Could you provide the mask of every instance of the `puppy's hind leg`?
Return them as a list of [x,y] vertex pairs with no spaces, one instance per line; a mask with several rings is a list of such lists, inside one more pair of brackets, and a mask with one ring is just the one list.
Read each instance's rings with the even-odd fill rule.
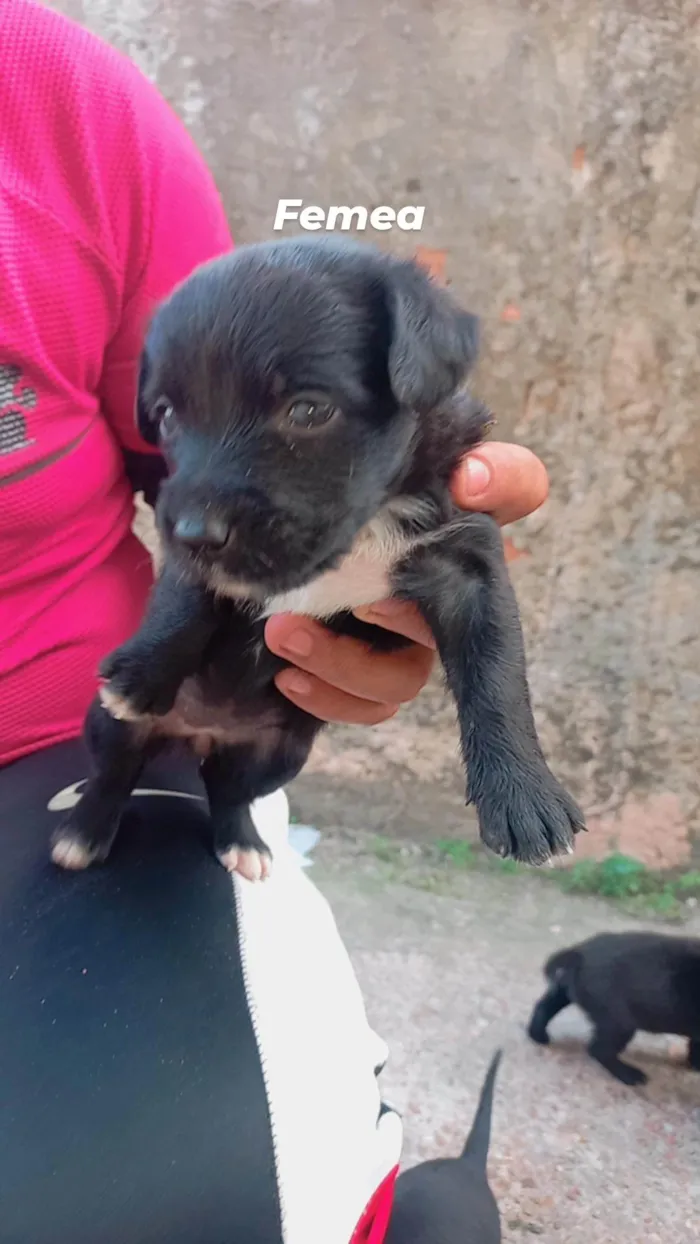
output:
[[270,850],[257,831],[251,813],[251,803],[274,792],[296,777],[304,765],[321,723],[296,709],[299,720],[289,735],[283,733],[271,743],[263,737],[259,743],[217,747],[202,764],[201,771],[209,802],[215,853],[226,869],[252,881],[265,880],[270,874],[272,861]]
[[85,736],[95,771],[87,782],[82,797],[52,836],[51,859],[64,869],[79,870],[108,857],[117,833],[122,812],[137,782],[147,757],[159,749],[159,742],[145,738],[143,726],[113,719],[97,698],[91,706],[86,717]]
[[608,1019],[598,1023],[588,1049],[589,1054],[614,1077],[625,1085],[634,1086],[647,1084],[648,1076],[641,1070],[619,1059],[619,1055],[633,1038],[635,1031],[632,1026],[625,1028],[616,1025]]
[[570,1005],[572,1001],[566,988],[561,982],[554,982],[536,1005],[533,1011],[528,1028],[528,1034],[533,1041],[542,1045],[549,1045],[550,1039],[547,1029],[549,1024],[557,1014]]

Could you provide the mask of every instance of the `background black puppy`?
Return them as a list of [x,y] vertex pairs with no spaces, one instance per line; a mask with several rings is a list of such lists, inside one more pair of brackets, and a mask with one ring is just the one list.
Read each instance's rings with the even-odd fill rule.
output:
[[457,708],[470,799],[477,807],[483,840],[496,852],[536,864],[570,847],[582,815],[545,766],[530,708],[519,618],[497,525],[489,516],[458,513],[450,499],[448,481],[460,457],[483,438],[490,418],[482,406],[458,391],[476,357],[477,323],[413,263],[396,261],[369,246],[333,241],[287,241],[249,246],[200,269],[160,307],[148,332],[140,374],[138,417],[143,436],[164,449],[170,473],[159,494],[156,516],[165,563],[140,631],[103,664],[107,685],[89,715],[86,732],[97,770],[80,804],[54,837],[53,858],[66,867],[82,867],[108,854],[122,811],[146,758],[172,738],[186,738],[201,757],[217,853],[226,867],[258,879],[270,863],[250,815],[250,802],[292,779],[303,767],[321,723],[279,695],[272,680],[283,664],[264,645],[265,617],[290,610],[325,619],[330,626],[384,649],[406,642],[356,620],[350,610],[393,594],[416,602],[432,629]]
[[502,1054],[499,1050],[494,1057],[486,1076],[472,1127],[460,1157],[456,1159],[439,1159],[422,1163],[401,1174],[397,1180],[394,1204],[385,1244],[501,1244],[501,1231],[498,1207],[488,1182],[487,1169],[495,1081]]
[[588,1052],[617,1079],[628,1085],[641,1085],[647,1082],[646,1073],[620,1060],[619,1055],[632,1039],[637,1029],[653,1033],[667,1033],[689,1037],[689,1066],[700,1071],[700,940],[643,932],[602,934],[557,953],[548,960],[544,972],[551,985],[534,1010],[528,1030],[531,1038],[541,1044],[549,1044],[548,1025],[557,1013],[574,1002],[584,1010],[594,1025],[595,1030]]

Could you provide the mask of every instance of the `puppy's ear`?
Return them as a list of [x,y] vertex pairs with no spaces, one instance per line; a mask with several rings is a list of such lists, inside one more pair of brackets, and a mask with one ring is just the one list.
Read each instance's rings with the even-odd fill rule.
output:
[[476,361],[479,341],[479,321],[475,316],[461,309],[447,292],[434,284],[415,263],[401,262],[395,265],[389,277],[389,301],[392,317],[392,333],[388,362],[389,376],[394,394],[401,404],[421,412],[432,409],[460,386]]
[[159,425],[158,420],[154,418],[145,400],[145,388],[148,378],[150,369],[147,352],[145,347],[141,355],[137,383],[136,406],[135,412],[137,428],[142,439],[148,444],[157,447],[159,443],[158,429]]

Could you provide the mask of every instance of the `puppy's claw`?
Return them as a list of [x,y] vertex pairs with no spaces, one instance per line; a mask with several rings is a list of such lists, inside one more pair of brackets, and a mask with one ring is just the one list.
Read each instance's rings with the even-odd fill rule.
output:
[[546,865],[553,867],[553,857],[573,854],[575,835],[584,827],[582,814],[572,799],[554,778],[545,765],[523,770],[507,782],[500,781],[492,793],[489,782],[477,802],[482,840],[488,848],[503,857],[510,857],[524,863],[537,866]]
[[270,876],[272,864],[271,858],[268,853],[251,848],[242,848],[235,846],[219,853],[217,857],[230,874],[235,872],[251,882],[265,881]]

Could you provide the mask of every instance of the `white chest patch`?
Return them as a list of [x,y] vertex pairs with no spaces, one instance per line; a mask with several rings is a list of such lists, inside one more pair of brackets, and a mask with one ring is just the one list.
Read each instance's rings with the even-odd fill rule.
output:
[[[328,618],[339,612],[371,604],[386,598],[391,592],[390,578],[391,570],[424,536],[406,536],[397,520],[419,516],[426,503],[410,498],[400,498],[393,502],[361,531],[351,551],[338,567],[321,575],[308,584],[270,598],[266,601],[262,616],[267,617],[286,612],[292,612],[320,619]],[[240,600],[250,596],[250,588],[222,577],[214,580],[213,585],[221,595]]]
[[392,516],[388,515],[376,518],[364,529],[352,550],[336,569],[327,572],[303,587],[278,595],[267,602],[264,612],[266,617],[281,613],[292,612],[320,619],[326,618],[341,611],[371,604],[386,598],[391,593],[390,574],[393,567],[412,547],[416,540],[405,536]]

